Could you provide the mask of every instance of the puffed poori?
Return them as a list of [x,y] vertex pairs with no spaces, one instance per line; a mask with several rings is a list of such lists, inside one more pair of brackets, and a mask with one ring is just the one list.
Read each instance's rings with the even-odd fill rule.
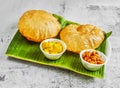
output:
[[60,39],[64,41],[65,42],[67,46],[67,50],[70,51],[74,52],[75,53],[79,54],[80,52],[81,51],[85,49],[94,49],[98,47],[99,47],[99,46],[102,42],[104,39],[104,32],[99,28],[95,26],[89,24],[81,25],[73,24],[71,24],[62,29],[62,31],[60,33]]
[[30,10],[26,12],[20,17],[18,24],[18,28],[21,34],[26,38],[31,41],[37,42],[41,42],[43,40],[48,38],[55,37],[57,36],[60,30],[60,24],[56,18],[50,13],[47,12],[43,10]]

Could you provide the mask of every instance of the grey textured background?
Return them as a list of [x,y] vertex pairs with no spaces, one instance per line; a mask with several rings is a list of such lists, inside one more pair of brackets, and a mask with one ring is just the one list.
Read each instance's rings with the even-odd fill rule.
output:
[[[120,88],[120,0],[0,0],[0,88]],[[99,79],[93,78],[78,74],[75,73],[70,71],[57,68],[51,67],[46,66],[18,60],[5,56],[5,53],[9,44],[17,30],[17,23],[19,19],[19,17],[26,11],[30,9],[41,9],[49,11],[49,12],[58,14],[69,20],[77,22],[84,24],[89,23],[100,27],[105,31],[113,31],[113,35],[109,38],[111,46],[112,51],[111,56],[106,66],[104,79]]]

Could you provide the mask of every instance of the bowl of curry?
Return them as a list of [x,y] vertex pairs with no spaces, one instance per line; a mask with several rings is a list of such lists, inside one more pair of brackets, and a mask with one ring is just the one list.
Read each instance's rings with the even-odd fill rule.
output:
[[97,50],[91,49],[86,49],[80,52],[80,56],[81,62],[86,69],[91,71],[95,71],[99,69],[104,65],[106,64],[108,59],[107,58],[105,54]]
[[67,46],[66,48],[66,45],[62,40],[54,38],[50,38],[50,39],[43,40],[40,45],[40,49],[46,58],[50,59],[51,60],[55,60],[59,59],[66,50]]

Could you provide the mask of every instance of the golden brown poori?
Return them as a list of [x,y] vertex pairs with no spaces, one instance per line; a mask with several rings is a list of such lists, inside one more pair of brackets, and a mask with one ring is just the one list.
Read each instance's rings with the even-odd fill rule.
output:
[[57,36],[60,30],[60,24],[56,18],[50,13],[46,11],[42,10],[30,10],[26,12],[20,17],[18,24],[18,28],[21,34],[26,38],[31,41],[38,42],[40,42],[45,39],[55,37]]
[[60,39],[64,41],[65,42],[67,46],[67,50],[70,51],[75,52],[73,53],[77,53],[79,54],[81,50],[88,49],[94,49],[98,47],[99,47],[99,46],[102,42],[104,39],[104,32],[99,28],[95,26],[89,24],[81,25],[73,24],[71,24],[62,29],[62,31],[60,33]]

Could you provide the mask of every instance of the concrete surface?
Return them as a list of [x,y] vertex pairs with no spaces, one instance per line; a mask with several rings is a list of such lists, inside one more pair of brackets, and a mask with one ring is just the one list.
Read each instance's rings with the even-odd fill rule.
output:
[[[0,0],[0,88],[120,88],[120,0]],[[100,27],[105,31],[113,31],[113,35],[109,38],[111,46],[112,51],[111,56],[105,68],[105,75],[104,79],[99,79],[93,78],[78,74],[75,73],[70,71],[52,67],[26,62],[5,56],[5,53],[9,44],[17,30],[17,24],[19,17],[26,11],[30,9],[41,9],[49,11],[49,12],[58,14],[69,20],[81,23],[82,24],[90,23]]]

